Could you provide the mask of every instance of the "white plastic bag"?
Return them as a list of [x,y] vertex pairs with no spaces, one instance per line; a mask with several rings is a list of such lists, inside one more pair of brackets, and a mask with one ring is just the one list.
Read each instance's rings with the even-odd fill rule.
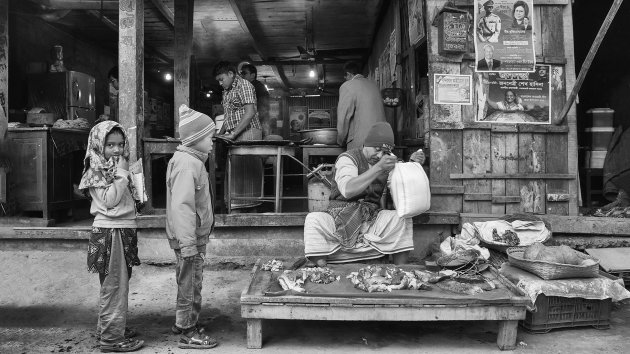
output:
[[429,181],[427,176],[424,170],[420,164],[415,162],[407,162],[405,163],[397,163],[394,168],[391,174],[391,182],[390,187],[393,201],[399,217],[408,218],[416,216],[426,211],[430,208],[430,198],[431,200]]

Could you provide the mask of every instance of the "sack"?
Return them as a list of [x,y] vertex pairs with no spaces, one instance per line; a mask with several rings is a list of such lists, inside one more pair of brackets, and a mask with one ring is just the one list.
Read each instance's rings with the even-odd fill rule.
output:
[[430,208],[430,201],[431,197],[428,177],[420,164],[415,162],[408,162],[406,163],[397,163],[391,175],[391,182],[390,186],[393,202],[399,217],[404,218],[408,218],[416,216],[426,211]]

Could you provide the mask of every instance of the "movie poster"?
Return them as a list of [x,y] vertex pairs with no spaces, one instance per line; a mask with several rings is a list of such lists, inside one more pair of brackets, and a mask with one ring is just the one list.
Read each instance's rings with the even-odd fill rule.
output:
[[434,104],[447,104],[472,105],[472,75],[434,74]]
[[551,124],[551,96],[550,73],[551,67],[547,65],[537,65],[534,73],[517,73],[513,72],[507,73],[500,72],[490,73],[481,73],[477,74],[476,88],[477,92],[478,109],[476,117],[476,121],[506,123]]
[[535,57],[533,27],[533,22],[539,20],[533,17],[533,0],[475,0],[474,9],[476,72],[491,72],[495,71],[506,72],[533,72],[535,65]]
[[307,106],[289,106],[289,126],[291,134],[295,134],[302,130],[307,129]]

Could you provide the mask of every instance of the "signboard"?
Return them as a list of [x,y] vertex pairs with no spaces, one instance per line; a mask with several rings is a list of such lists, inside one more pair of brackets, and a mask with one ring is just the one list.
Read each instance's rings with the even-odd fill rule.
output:
[[449,53],[464,53],[468,51],[468,31],[469,25],[468,14],[466,13],[443,12],[441,15],[441,19],[438,28],[438,50],[440,54]]
[[535,73],[505,73],[501,72],[484,74],[477,74],[478,78],[477,86],[478,108],[476,120],[497,123],[512,123],[551,124],[551,96],[550,73],[551,67],[547,65],[537,65]]
[[472,105],[472,75],[434,74],[434,103],[439,104],[449,104]]
[[474,0],[474,8],[476,71],[483,72],[501,71],[506,72],[534,72],[535,63],[534,38],[532,28],[535,21],[533,7],[533,0]]

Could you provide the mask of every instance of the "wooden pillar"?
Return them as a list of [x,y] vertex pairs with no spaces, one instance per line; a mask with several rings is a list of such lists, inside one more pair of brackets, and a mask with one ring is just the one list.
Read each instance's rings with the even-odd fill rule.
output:
[[175,11],[174,18],[175,40],[174,67],[174,127],[175,137],[179,139],[179,107],[183,104],[190,105],[190,85],[191,81],[190,76],[191,61],[193,37],[193,18],[194,0],[175,0],[174,5]]
[[143,1],[127,0],[119,0],[119,81],[120,85],[119,94],[119,122],[128,130],[130,147],[130,164],[142,159],[142,143],[144,119],[144,5]]
[[3,142],[7,131],[8,119],[8,77],[9,71],[8,67],[9,63],[9,28],[8,24],[9,18],[9,1],[0,1],[0,145]]

